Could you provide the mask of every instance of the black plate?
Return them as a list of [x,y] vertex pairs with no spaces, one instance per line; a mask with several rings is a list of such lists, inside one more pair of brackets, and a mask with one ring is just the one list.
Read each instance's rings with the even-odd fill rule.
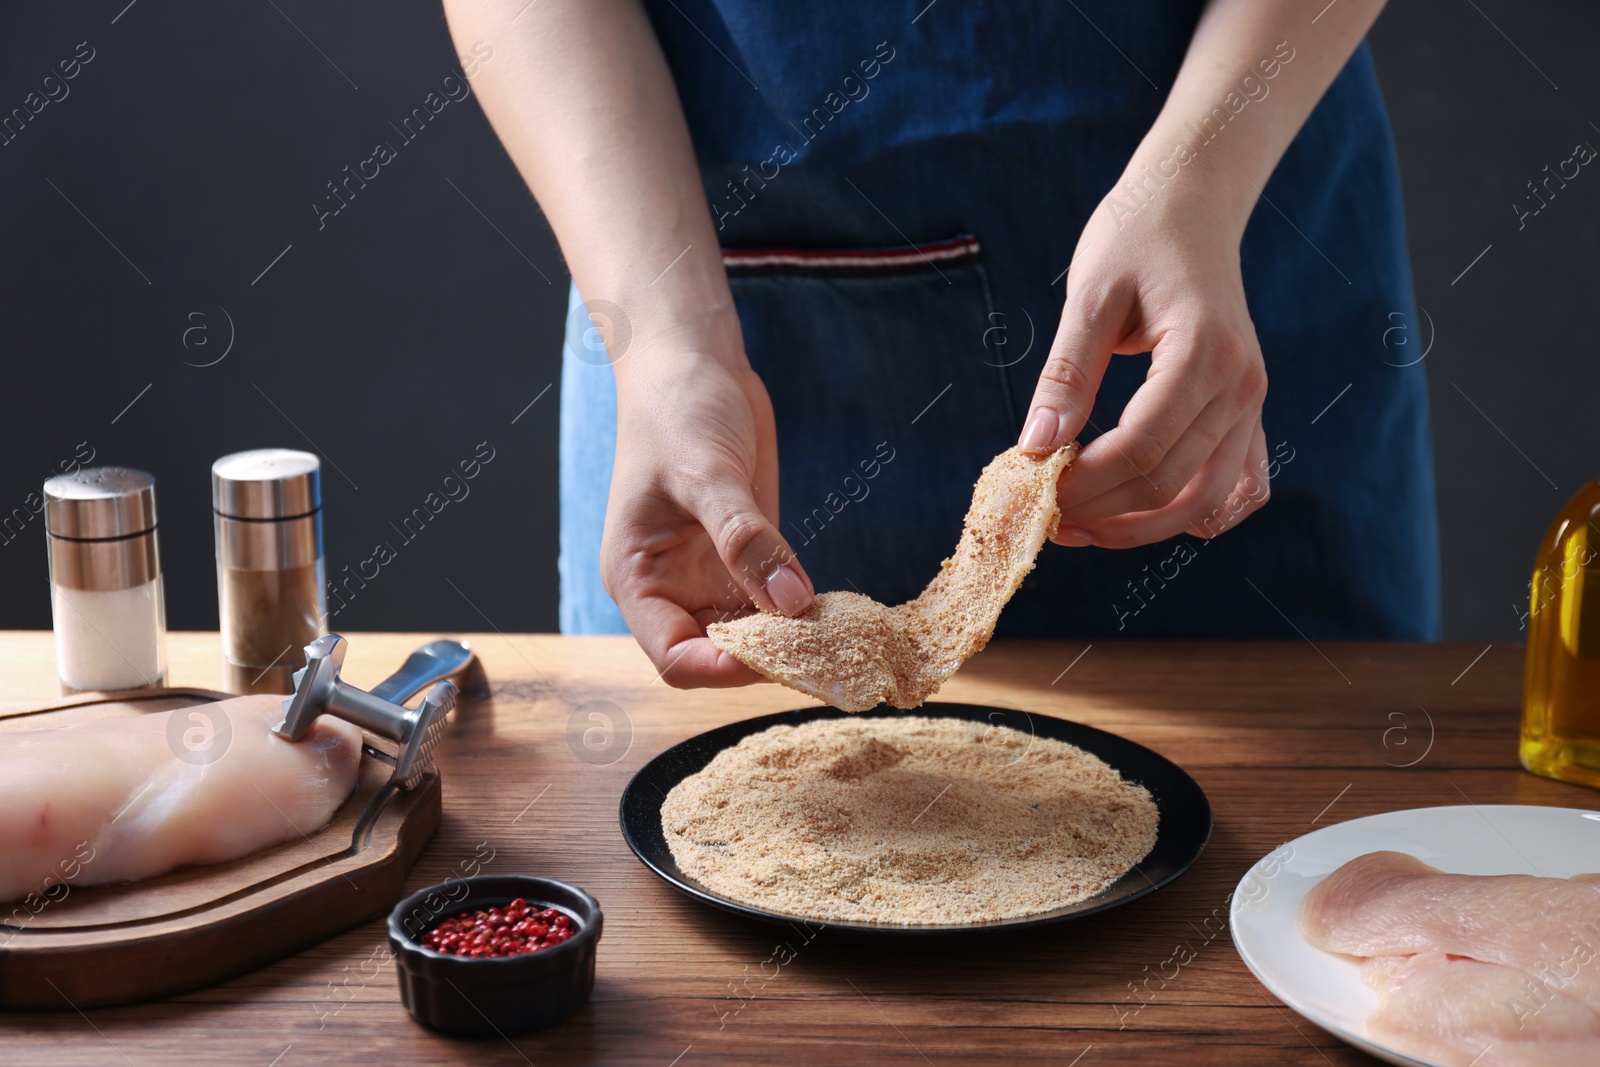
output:
[[[876,933],[935,934],[994,927],[1025,927],[1065,922],[1106,911],[1156,891],[1179,877],[1196,860],[1208,841],[1212,825],[1209,802],[1198,784],[1178,766],[1151,750],[1119,736],[1070,721],[1010,709],[955,703],[931,703],[909,712],[882,706],[859,717],[920,716],[963,719],[1016,728],[1032,735],[1068,742],[1102,759],[1127,779],[1147,787],[1160,812],[1157,841],[1147,857],[1101,893],[1078,903],[1044,913],[979,923],[910,925],[874,922],[827,922],[828,927]],[[652,759],[632,779],[622,794],[619,815],[624,838],[641,861],[668,883],[695,899],[748,918],[779,923],[816,918],[771,912],[723,897],[682,872],[673,858],[663,832],[660,810],[668,792],[685,778],[702,770],[716,754],[748,736],[777,725],[796,725],[820,719],[851,717],[832,707],[813,707],[753,718],[708,731],[676,745]]]

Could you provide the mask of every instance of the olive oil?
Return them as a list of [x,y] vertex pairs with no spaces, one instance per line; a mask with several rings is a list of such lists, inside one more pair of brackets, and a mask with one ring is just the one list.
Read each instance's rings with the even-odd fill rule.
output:
[[1586,484],[1560,512],[1541,544],[1530,586],[1523,717],[1520,750],[1522,763],[1531,772],[1600,789],[1600,480]]

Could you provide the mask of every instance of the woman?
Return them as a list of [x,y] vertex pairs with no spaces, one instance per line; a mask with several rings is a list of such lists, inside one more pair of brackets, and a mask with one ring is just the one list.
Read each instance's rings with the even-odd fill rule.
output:
[[575,281],[562,386],[562,625],[565,632],[631,632],[672,685],[743,685],[757,677],[704,638],[704,622],[751,606],[798,614],[818,589],[854,588],[891,604],[915,595],[955,544],[973,480],[988,458],[1014,444],[1045,452],[1077,436],[1087,447],[1060,487],[1061,531],[1000,621],[1001,636],[1436,638],[1439,627],[1437,551],[1425,380],[1404,342],[1415,320],[1392,140],[1364,38],[1380,0],[1154,0],[1143,5],[835,2],[796,4],[725,0],[446,0],[457,42],[489,41],[494,53],[474,79],[487,112],[554,229]]

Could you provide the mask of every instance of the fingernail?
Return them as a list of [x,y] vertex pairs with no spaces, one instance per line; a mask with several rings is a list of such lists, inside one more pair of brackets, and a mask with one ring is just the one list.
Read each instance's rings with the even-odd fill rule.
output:
[[764,587],[778,611],[786,615],[798,615],[809,607],[812,597],[803,580],[791,562],[779,566],[765,579]]
[[1058,417],[1055,411],[1047,407],[1040,407],[1034,411],[1028,420],[1019,441],[1019,445],[1023,450],[1036,452],[1049,449],[1054,442],[1058,427]]
[[1088,547],[1093,543],[1092,535],[1082,528],[1068,527],[1058,530],[1055,539],[1056,543],[1069,547]]

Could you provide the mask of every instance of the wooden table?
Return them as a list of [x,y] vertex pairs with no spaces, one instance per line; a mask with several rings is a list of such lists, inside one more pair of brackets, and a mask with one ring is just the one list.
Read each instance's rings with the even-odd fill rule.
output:
[[[1005,704],[1077,720],[1130,737],[1183,764],[1210,795],[1216,826],[1211,844],[1189,873],[1168,889],[1100,917],[1043,930],[981,937],[885,942],[824,929],[811,935],[728,916],[685,899],[640,866],[619,836],[617,798],[633,771],[663,748],[712,726],[807,703],[775,685],[734,691],[672,691],[629,639],[487,634],[473,637],[488,677],[442,747],[445,821],[408,883],[415,888],[472,870],[547,873],[585,887],[601,901],[606,919],[592,1004],[564,1025],[515,1040],[449,1040],[416,1026],[402,1009],[379,921],[229,983],[163,1001],[119,1008],[0,1015],[0,1064],[298,1067],[303,1064],[587,1064],[691,1067],[764,1064],[1204,1064],[1375,1063],[1288,1011],[1247,973],[1226,932],[1229,893],[1250,864],[1288,839],[1333,822],[1404,807],[1499,802],[1589,807],[1597,794],[1521,772],[1515,752],[1523,653],[1519,646],[1336,644],[998,643],[974,659],[939,696],[951,700]],[[33,703],[56,695],[49,634],[0,633],[0,704]],[[172,634],[169,641],[172,685],[220,686],[217,635]],[[345,675],[370,686],[422,639],[415,635],[354,635]],[[1174,978],[1144,982],[1183,944],[1196,956]],[[613,730],[588,716],[609,711]]]

